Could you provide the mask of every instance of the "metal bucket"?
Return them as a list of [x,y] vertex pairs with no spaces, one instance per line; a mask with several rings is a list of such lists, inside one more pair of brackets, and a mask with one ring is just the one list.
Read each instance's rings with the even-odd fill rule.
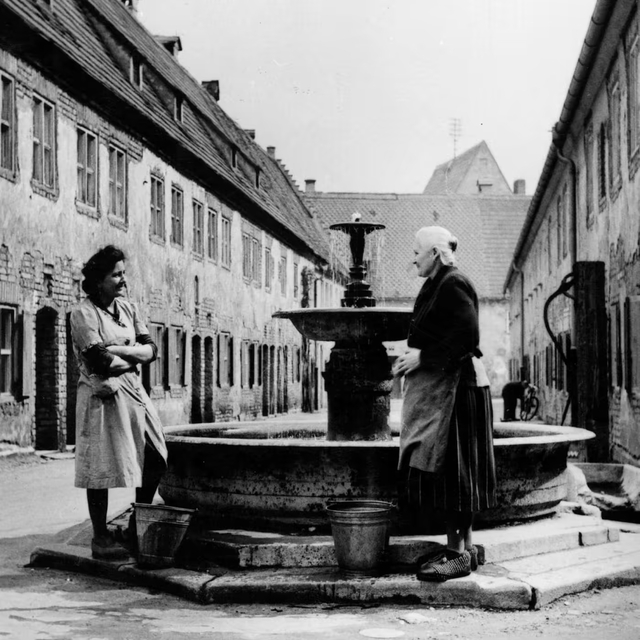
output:
[[138,551],[137,561],[139,566],[151,568],[159,568],[173,566],[176,554],[183,540],[192,517],[196,510],[174,507],[166,505],[157,505],[138,503],[133,503],[137,535]]
[[364,575],[365,576],[381,574],[381,566],[386,558],[389,536],[390,516],[393,505],[387,502],[372,500],[355,500],[328,504],[326,509],[329,516],[338,566],[343,573],[354,576]]

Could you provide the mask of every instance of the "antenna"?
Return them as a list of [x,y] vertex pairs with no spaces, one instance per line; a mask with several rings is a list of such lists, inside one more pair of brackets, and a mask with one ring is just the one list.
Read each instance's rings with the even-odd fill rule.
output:
[[455,158],[457,155],[457,144],[458,140],[461,136],[461,131],[462,127],[461,123],[461,119],[457,118],[450,118],[449,133],[453,139],[453,157]]

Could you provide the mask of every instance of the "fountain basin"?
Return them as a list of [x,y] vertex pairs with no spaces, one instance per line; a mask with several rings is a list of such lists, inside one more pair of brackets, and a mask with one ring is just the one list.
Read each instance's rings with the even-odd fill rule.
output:
[[312,308],[275,312],[272,317],[289,319],[302,335],[312,340],[342,343],[378,342],[406,340],[408,333],[412,309],[404,307],[372,307],[364,309],[358,308],[344,307],[340,308]]
[[[397,501],[398,438],[386,441],[350,441],[334,442],[325,440],[326,422],[307,422],[303,424],[261,425],[255,422],[245,423],[174,426],[165,429],[169,456],[169,468],[160,486],[160,494],[168,504],[197,509],[201,520],[212,526],[275,529],[326,526],[325,507],[329,501],[344,499],[369,499]],[[498,507],[483,514],[479,523],[486,526],[541,517],[553,513],[567,492],[567,455],[570,443],[593,438],[592,432],[576,428],[542,425],[508,425],[494,424],[496,465],[498,477]]]

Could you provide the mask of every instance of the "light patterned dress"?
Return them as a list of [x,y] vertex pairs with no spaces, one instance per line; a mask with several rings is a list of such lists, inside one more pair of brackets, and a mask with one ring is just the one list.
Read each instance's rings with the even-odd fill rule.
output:
[[93,373],[85,356],[86,351],[97,344],[110,345],[135,345],[137,335],[149,334],[135,305],[122,299],[116,299],[121,325],[109,314],[95,305],[87,297],[71,314],[71,333],[74,351],[80,371],[77,394],[76,414],[75,487],[98,489],[141,486],[145,449],[147,441],[167,461],[167,451],[161,421],[143,386],[137,369],[118,376],[119,388],[114,395],[104,398],[94,395],[89,376]]

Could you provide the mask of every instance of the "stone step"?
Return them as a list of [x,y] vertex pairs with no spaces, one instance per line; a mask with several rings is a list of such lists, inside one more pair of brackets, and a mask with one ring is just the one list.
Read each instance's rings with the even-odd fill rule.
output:
[[[191,531],[187,538],[189,552],[185,559],[200,559],[228,567],[244,569],[264,569],[272,567],[297,568],[335,566],[336,562],[333,539],[329,536],[293,536],[263,532],[252,532],[241,530]],[[508,560],[615,542],[619,539],[619,529],[595,517],[570,514],[562,514],[536,522],[478,531],[473,535],[479,550],[480,563],[498,563]],[[419,557],[443,543],[443,536],[391,536],[387,558],[388,566],[401,567],[413,566]]]

